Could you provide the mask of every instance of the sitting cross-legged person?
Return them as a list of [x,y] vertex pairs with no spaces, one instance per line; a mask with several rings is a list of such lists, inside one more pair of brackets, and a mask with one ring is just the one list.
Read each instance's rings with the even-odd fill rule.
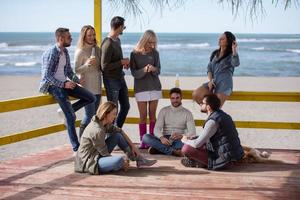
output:
[[203,132],[198,138],[191,140],[184,137],[182,140],[184,144],[182,152],[186,157],[181,160],[182,164],[187,167],[201,167],[206,168],[210,170],[218,170],[223,169],[229,167],[232,162],[241,160],[244,155],[243,147],[241,145],[237,130],[231,117],[220,109],[221,103],[219,98],[214,94],[210,94],[205,96],[200,104],[201,112],[206,113],[208,116],[203,127]]
[[148,150],[150,154],[159,154],[172,155],[182,157],[181,149],[183,145],[181,140],[184,134],[189,138],[195,137],[196,132],[194,119],[192,113],[187,109],[182,106],[182,91],[178,88],[171,89],[169,94],[170,96],[171,105],[165,107],[160,110],[155,126],[154,131],[154,135],[149,134],[145,134],[142,140],[146,145],[150,146],[149,150]]

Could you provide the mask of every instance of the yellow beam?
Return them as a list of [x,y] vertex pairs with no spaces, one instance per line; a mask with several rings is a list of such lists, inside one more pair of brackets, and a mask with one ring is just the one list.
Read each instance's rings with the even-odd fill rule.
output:
[[[0,146],[8,144],[14,143],[25,140],[31,139],[33,138],[42,136],[47,135],[65,130],[65,126],[62,124],[56,124],[50,126],[32,130],[27,131],[13,134],[0,137]],[[76,126],[79,126],[80,124],[80,120],[77,120],[76,122]]]
[[[65,130],[65,126],[62,124],[58,124],[50,126],[23,132],[0,137],[0,146],[17,142],[33,138],[50,134]],[[300,130],[300,123],[288,122],[269,122],[249,121],[236,121],[235,123],[237,128],[250,128],[271,129],[281,129]],[[131,117],[126,119],[125,123],[130,124],[138,124],[140,119],[138,118],[133,118]],[[197,126],[203,126],[204,120],[195,120],[196,127]],[[80,120],[76,120],[76,126],[80,126]]]
[[[300,93],[292,92],[233,92],[229,99],[235,101],[262,101],[283,102],[300,102]],[[30,108],[47,105],[56,103],[52,97],[48,95],[43,95],[39,96],[29,97],[25,98],[8,100],[4,101],[0,101],[0,113]],[[192,99],[192,90],[182,90],[184,99]],[[169,90],[163,90],[163,98],[169,98]],[[133,89],[129,89],[128,92],[130,97],[134,97],[134,93]],[[104,89],[102,89],[102,95],[105,96],[106,94]]]
[[46,95],[40,95],[42,96],[26,97],[28,98],[15,99],[3,101],[0,101],[0,113],[24,109],[36,107],[57,103],[52,96]]
[[[274,129],[283,129],[296,130],[300,130],[300,123],[290,122],[271,122],[253,121],[235,121],[235,124],[237,128],[247,128]],[[140,119],[138,118],[126,118],[126,119],[125,123],[130,124],[138,124]],[[197,126],[203,126],[204,122],[204,120],[195,120],[196,127]]]
[[236,127],[241,128],[246,128],[263,129],[283,129],[296,130],[300,130],[300,123],[290,122],[270,122],[252,121],[235,121],[235,123]]
[[99,43],[100,44],[102,40],[102,0],[94,0],[94,26],[96,33],[96,39]]
[[242,101],[263,101],[282,102],[300,102],[300,93],[298,92],[251,92],[239,91],[235,91],[229,98],[229,100]]

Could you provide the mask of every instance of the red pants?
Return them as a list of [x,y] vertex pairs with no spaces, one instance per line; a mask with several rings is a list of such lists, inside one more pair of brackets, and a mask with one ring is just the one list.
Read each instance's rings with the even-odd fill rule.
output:
[[207,166],[208,164],[208,159],[207,152],[205,146],[205,145],[199,148],[194,148],[190,146],[185,144],[182,148],[181,150],[184,155],[189,158],[199,162],[204,165]]

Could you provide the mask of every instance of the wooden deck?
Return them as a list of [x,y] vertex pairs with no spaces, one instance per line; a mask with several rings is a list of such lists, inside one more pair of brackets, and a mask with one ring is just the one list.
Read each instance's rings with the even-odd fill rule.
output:
[[284,160],[286,163],[274,164],[241,164],[229,171],[218,172],[201,169],[183,167],[180,163],[180,158],[170,157],[159,155],[147,155],[147,157],[155,158],[159,160],[157,164],[150,168],[144,169],[136,169],[133,162],[128,172],[122,172],[106,175],[95,176],[84,174],[78,174],[73,172],[73,160],[70,146],[66,145],[58,148],[41,153],[7,161],[0,163],[0,199],[15,199],[19,200],[30,199],[70,199],[74,200],[79,199],[124,199],[128,200],[135,199],[156,199],[154,200],[173,199],[276,199],[300,199],[300,151],[276,150],[272,150],[272,159]]

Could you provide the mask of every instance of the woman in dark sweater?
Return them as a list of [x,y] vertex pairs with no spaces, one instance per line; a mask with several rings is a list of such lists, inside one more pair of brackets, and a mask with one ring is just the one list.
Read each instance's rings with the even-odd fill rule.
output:
[[150,122],[149,129],[149,133],[153,134],[156,118],[156,112],[158,101],[162,96],[161,88],[161,84],[159,79],[160,69],[161,68],[159,54],[157,50],[157,38],[155,33],[151,30],[147,30],[142,36],[134,49],[131,53],[130,60],[130,66],[131,72],[134,78],[134,86],[135,96],[138,106],[140,117],[139,127],[141,144],[139,148],[147,148],[147,146],[142,143],[142,139],[143,135],[147,133],[147,109],[148,111]]

